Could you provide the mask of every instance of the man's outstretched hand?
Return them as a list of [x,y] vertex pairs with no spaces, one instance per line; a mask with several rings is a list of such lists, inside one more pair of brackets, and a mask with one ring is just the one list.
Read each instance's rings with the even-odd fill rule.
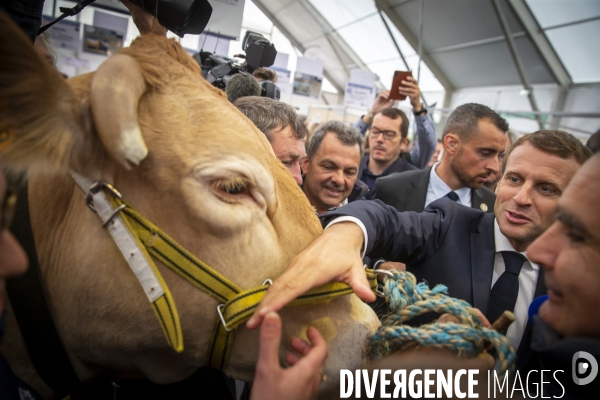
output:
[[312,288],[334,281],[343,282],[350,285],[359,298],[365,301],[375,301],[375,295],[372,291],[366,277],[361,257],[361,250],[364,240],[363,232],[358,225],[352,222],[341,222],[331,226],[305,250],[293,259],[291,263],[284,273],[273,282],[254,314],[247,323],[248,329],[254,329],[259,326],[265,316],[272,311],[278,311],[292,301]]

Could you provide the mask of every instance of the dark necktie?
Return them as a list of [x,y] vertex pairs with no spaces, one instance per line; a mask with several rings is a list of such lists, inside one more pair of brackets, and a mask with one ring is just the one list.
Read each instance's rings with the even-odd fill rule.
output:
[[452,201],[457,202],[459,201],[459,197],[456,192],[452,191],[450,191],[450,192],[446,194],[446,198],[447,197],[452,200]]
[[513,251],[501,251],[505,264],[505,270],[492,287],[489,302],[488,312],[486,316],[491,323],[497,320],[500,315],[506,310],[513,312],[515,307],[519,291],[519,282],[518,278],[522,267],[524,263],[527,259],[522,255]]

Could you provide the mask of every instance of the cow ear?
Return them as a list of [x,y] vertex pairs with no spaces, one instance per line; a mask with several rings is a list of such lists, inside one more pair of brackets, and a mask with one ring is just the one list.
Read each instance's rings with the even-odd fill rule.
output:
[[0,158],[5,165],[12,169],[22,169],[38,167],[47,171],[67,167],[69,163],[75,137],[81,137],[82,132],[78,101],[75,94],[57,70],[35,52],[33,45],[21,30],[4,12],[0,11]]

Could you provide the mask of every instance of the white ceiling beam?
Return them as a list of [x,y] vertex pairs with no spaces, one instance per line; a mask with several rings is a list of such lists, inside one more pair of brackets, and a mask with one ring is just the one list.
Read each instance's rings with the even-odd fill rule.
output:
[[[346,83],[349,78],[349,75],[347,67],[341,58],[340,52],[347,56],[356,67],[369,70],[367,66],[339,35],[335,32],[331,26],[311,4],[306,0],[296,0],[318,24],[322,27],[332,51],[336,56],[344,72],[344,78],[340,79],[339,70],[334,73],[330,70],[330,66],[324,65],[324,75],[338,91],[340,93],[344,93]],[[308,48],[296,38],[286,27],[285,23],[278,18],[261,0],[251,0],[290,41],[295,48],[299,49],[303,54]]]
[[568,89],[572,84],[572,79],[540,26],[524,0],[509,0],[509,4],[511,5],[513,10],[525,28],[528,34],[560,86],[564,89]]

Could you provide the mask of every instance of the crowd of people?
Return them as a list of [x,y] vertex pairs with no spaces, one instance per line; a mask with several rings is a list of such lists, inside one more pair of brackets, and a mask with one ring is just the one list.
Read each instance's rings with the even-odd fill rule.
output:
[[[570,369],[571,355],[584,350],[600,360],[600,321],[594,317],[594,305],[600,301],[600,212],[595,201],[600,201],[599,131],[585,144],[564,130],[541,130],[519,136],[499,114],[483,104],[470,103],[459,106],[449,115],[439,140],[432,117],[422,103],[418,82],[409,76],[398,91],[409,98],[416,128],[411,149],[408,142],[409,118],[391,101],[389,90],[380,92],[370,110],[351,125],[331,120],[310,129],[292,106],[260,95],[260,85],[242,83],[248,92],[241,91],[235,80],[276,80],[276,75],[264,67],[251,75],[244,73],[232,77],[227,89],[228,99],[267,137],[275,155],[289,171],[326,228],[323,235],[295,258],[284,274],[273,283],[247,327],[251,329],[261,328],[260,354],[251,396],[256,399],[311,398],[318,391],[321,380],[320,370],[327,355],[327,344],[315,328],[308,330],[308,342],[296,339],[291,345],[298,355],[287,355],[288,369],[280,366],[279,355],[282,326],[277,311],[309,289],[334,280],[348,283],[360,298],[371,303],[375,298],[364,275],[364,263],[379,269],[407,269],[420,281],[447,286],[451,296],[467,301],[493,323],[505,309],[514,312],[516,319],[505,334],[517,353],[517,368],[524,373],[536,369]],[[7,191],[4,175],[0,174],[1,223],[0,230],[0,279],[25,271],[27,258],[7,229],[14,201],[12,191]],[[31,390],[12,375],[0,355],[0,393],[4,399]],[[600,378],[586,387],[563,382],[564,388],[551,388],[545,393],[558,395],[564,389],[569,398],[583,398],[600,390]],[[527,316],[531,302],[543,295],[548,296],[535,319]],[[20,26],[33,33],[39,23],[29,19]],[[428,316],[419,322],[429,322],[436,316]]]

